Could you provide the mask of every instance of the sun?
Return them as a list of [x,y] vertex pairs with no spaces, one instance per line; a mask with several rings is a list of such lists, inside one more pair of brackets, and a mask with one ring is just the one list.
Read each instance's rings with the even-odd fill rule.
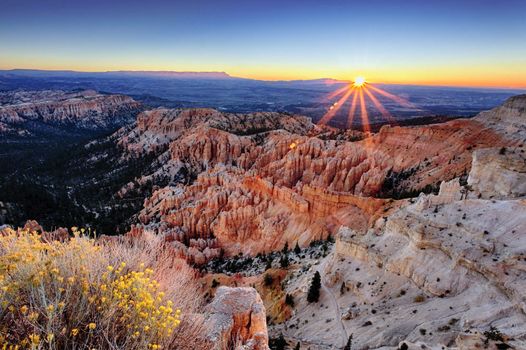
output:
[[364,77],[356,77],[354,80],[353,86],[356,87],[362,87],[366,82],[366,81]]
[[[421,110],[407,100],[392,94],[377,87],[366,81],[363,76],[357,76],[352,83],[346,84],[342,87],[334,91],[330,92],[323,101],[330,102],[326,112],[318,122],[319,125],[325,125],[336,116],[341,107],[350,105],[347,121],[348,128],[352,128],[355,115],[359,108],[361,116],[361,122],[364,132],[369,132],[371,131],[367,108],[366,100],[367,98],[381,115],[393,125],[396,121],[375,95],[379,95],[383,98],[387,98],[404,107]],[[297,143],[290,145],[292,150]],[[338,101],[334,102],[337,97]]]

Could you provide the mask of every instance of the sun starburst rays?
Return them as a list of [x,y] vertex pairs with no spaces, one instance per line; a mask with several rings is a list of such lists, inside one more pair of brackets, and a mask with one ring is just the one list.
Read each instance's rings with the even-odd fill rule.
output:
[[362,126],[364,131],[366,132],[370,132],[370,126],[367,109],[365,103],[364,95],[363,90],[365,89],[360,89],[359,92],[360,104],[361,112]]
[[354,88],[347,88],[346,92],[345,93],[338,101],[331,105],[328,112],[325,114],[319,122],[319,124],[324,125],[328,123],[335,115],[338,111],[353,93],[354,92]]
[[405,99],[390,93],[372,85],[366,81],[364,77],[357,77],[353,82],[332,92],[326,96],[325,101],[331,101],[339,97],[338,101],[331,104],[328,111],[323,116],[317,124],[325,125],[333,119],[337,113],[352,97],[347,118],[347,125],[350,129],[353,125],[358,104],[360,107],[360,117],[363,131],[367,132],[371,132],[371,125],[367,108],[366,100],[370,101],[374,107],[385,119],[391,123],[395,123],[395,120],[389,111],[383,105],[375,95],[376,93],[396,103],[401,106],[408,108],[415,108],[417,107]]
[[355,113],[356,111],[358,94],[354,94],[350,109],[349,110],[348,119],[348,123],[349,127],[352,126],[354,118]]
[[372,93],[367,89],[363,89],[363,90],[371,101],[372,101],[377,110],[381,113],[383,117],[391,122],[394,122],[394,118],[391,115],[386,109]]

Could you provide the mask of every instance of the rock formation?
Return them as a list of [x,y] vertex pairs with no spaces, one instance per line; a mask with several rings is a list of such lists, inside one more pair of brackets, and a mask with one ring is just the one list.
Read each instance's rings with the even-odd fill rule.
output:
[[506,136],[508,138],[516,140],[520,142],[525,142],[526,138],[526,132],[524,128],[524,125],[526,121],[526,95],[518,95],[508,99],[502,106],[499,106],[489,111],[482,112],[474,118],[476,120]]
[[385,127],[377,134],[358,141],[342,137],[325,128],[314,125],[304,117],[274,113],[228,114],[209,109],[173,110],[159,108],[139,114],[135,129],[122,129],[117,135],[126,157],[136,157],[153,152],[160,152],[157,170],[122,188],[120,193],[125,194],[141,184],[161,178],[170,184],[158,188],[144,203],[144,208],[139,215],[140,222],[133,231],[150,230],[163,235],[176,246],[182,256],[199,265],[225,252],[229,256],[239,253],[252,254],[279,249],[287,242],[291,245],[296,241],[304,245],[315,239],[335,234],[340,224],[363,230],[398,204],[376,197],[401,196],[426,188],[437,187],[441,181],[467,174],[471,165],[471,153],[476,149],[491,146],[506,146],[511,143],[493,130],[484,127],[479,121],[459,120],[437,125],[413,127]]
[[213,344],[213,349],[222,350],[230,349],[261,350],[268,350],[268,338],[265,308],[261,299],[255,289],[244,287],[235,288],[225,287],[219,287],[211,304],[207,305],[207,326],[210,328],[209,339]]
[[[268,325],[272,336],[283,333],[286,339],[313,349],[342,348],[353,333],[353,348],[386,349],[407,348],[470,349],[480,346],[526,348],[526,189],[524,145],[526,95],[510,99],[502,106],[470,120],[455,120],[442,124],[407,127],[386,127],[371,135],[343,133],[315,125],[305,117],[276,113],[229,114],[210,109],[157,109],[140,113],[136,124],[119,130],[110,137],[118,143],[121,160],[150,159],[146,172],[122,186],[115,196],[120,199],[143,190],[146,198],[128,237],[153,233],[162,236],[164,248],[201,268],[212,259],[281,251],[284,245],[306,247],[313,241],[336,235],[336,243],[321,254],[299,252],[290,266],[280,271],[279,285],[279,298],[262,298],[277,309],[284,304],[283,294],[294,296],[294,307],[273,312],[275,324]],[[268,349],[265,306],[254,288],[218,288],[205,316],[210,326],[209,340],[218,348]],[[321,273],[320,302],[308,303],[305,298],[314,273]],[[236,284],[261,283],[263,276],[229,276]],[[270,272],[276,268],[275,255],[270,254]],[[8,114],[13,126],[21,115]],[[28,228],[41,230],[32,222]]]
[[[304,304],[297,307],[297,313],[287,324],[294,324],[308,321],[309,327],[287,328],[289,337],[306,342],[322,341],[327,349],[335,344],[344,344],[343,335],[329,331],[339,324],[354,334],[354,344],[360,348],[366,345],[375,349],[387,345],[393,346],[403,340],[415,341],[424,340],[429,344],[451,346],[460,331],[468,329],[488,330],[493,325],[511,338],[522,339],[526,333],[524,305],[524,274],[523,245],[520,232],[524,232],[524,204],[516,201],[491,205],[484,200],[470,200],[466,203],[457,202],[444,206],[435,217],[431,209],[416,213],[412,207],[407,208],[388,220],[384,229],[380,232],[361,235],[343,228],[340,232],[334,255],[322,263],[325,279],[331,281],[320,303],[330,305],[329,310],[321,309],[313,320],[312,309]],[[308,281],[300,280],[290,284],[303,289]],[[342,295],[338,290],[341,284],[350,291]],[[351,316],[347,318],[338,310],[351,310]],[[331,292],[336,299],[337,307],[330,304]],[[448,223],[448,217],[459,221],[452,224]],[[324,326],[325,319],[330,319],[329,325]],[[327,336],[323,335],[325,327],[329,330]],[[471,219],[461,219],[466,213]]]
[[[523,154],[521,147],[501,153],[500,148],[492,148],[476,151],[467,184],[461,185],[458,178],[441,184],[439,194],[421,195],[413,204],[407,202],[384,218],[378,219],[372,228],[360,231],[341,226],[333,253],[323,260],[316,269],[325,277],[320,303],[331,306],[326,310],[322,307],[313,318],[312,307],[304,302],[297,306],[296,313],[286,324],[309,324],[301,328],[276,326],[291,339],[317,345],[319,349],[330,349],[336,344],[345,344],[346,332],[354,334],[353,346],[358,348],[391,349],[406,343],[407,349],[434,348],[448,349],[505,348],[526,349],[526,258],[525,251],[526,213],[525,196],[521,189],[524,183]],[[300,277],[290,280],[287,292],[296,295],[305,293],[308,277]],[[343,332],[333,330],[342,328]]]
[[473,155],[473,163],[472,170],[468,179],[468,183],[471,187],[474,194],[481,198],[487,199],[492,198],[498,199],[512,197],[519,197],[526,196],[526,150],[524,144],[519,147],[505,148],[492,148],[477,150]]
[[134,121],[136,113],[140,110],[140,104],[128,96],[120,95],[105,95],[89,90],[77,92],[66,92],[58,90],[45,90],[43,91],[12,91],[0,93],[0,135],[8,135],[29,136],[40,133],[50,133],[50,129],[68,127],[73,129],[88,130],[106,130],[118,127]]

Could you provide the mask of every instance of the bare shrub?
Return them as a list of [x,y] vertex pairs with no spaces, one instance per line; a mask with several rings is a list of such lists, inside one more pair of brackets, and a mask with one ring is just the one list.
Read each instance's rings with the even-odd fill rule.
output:
[[209,345],[204,339],[204,322],[200,313],[203,300],[194,270],[175,256],[159,237],[148,234],[140,238],[127,237],[107,238],[95,240],[82,235],[76,228],[72,228],[74,236],[69,239],[58,241],[43,239],[41,235],[25,230],[4,230],[0,236],[0,345],[39,349],[191,349],[206,349]]

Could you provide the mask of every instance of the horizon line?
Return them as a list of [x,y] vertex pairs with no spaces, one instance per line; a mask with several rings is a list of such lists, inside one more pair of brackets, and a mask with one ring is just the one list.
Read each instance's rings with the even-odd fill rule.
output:
[[[218,75],[215,79],[219,80],[224,79],[238,79],[259,81],[266,82],[284,82],[307,81],[325,81],[333,83],[352,83],[354,80],[331,78],[332,77],[312,78],[282,79],[242,77],[243,76],[234,76],[223,70],[213,71],[197,71],[183,70],[179,71],[171,70],[95,70],[55,69],[27,68],[0,68],[0,72],[21,71],[30,71],[56,73],[62,72],[67,73],[84,73],[88,74],[121,73],[135,73],[180,74],[203,74]],[[520,86],[484,85],[473,85],[455,84],[449,85],[442,83],[424,83],[380,82],[372,81],[371,84],[428,87],[458,88],[473,89],[484,89],[507,90],[517,90],[526,91],[526,86]],[[175,79],[176,77],[171,77]]]

